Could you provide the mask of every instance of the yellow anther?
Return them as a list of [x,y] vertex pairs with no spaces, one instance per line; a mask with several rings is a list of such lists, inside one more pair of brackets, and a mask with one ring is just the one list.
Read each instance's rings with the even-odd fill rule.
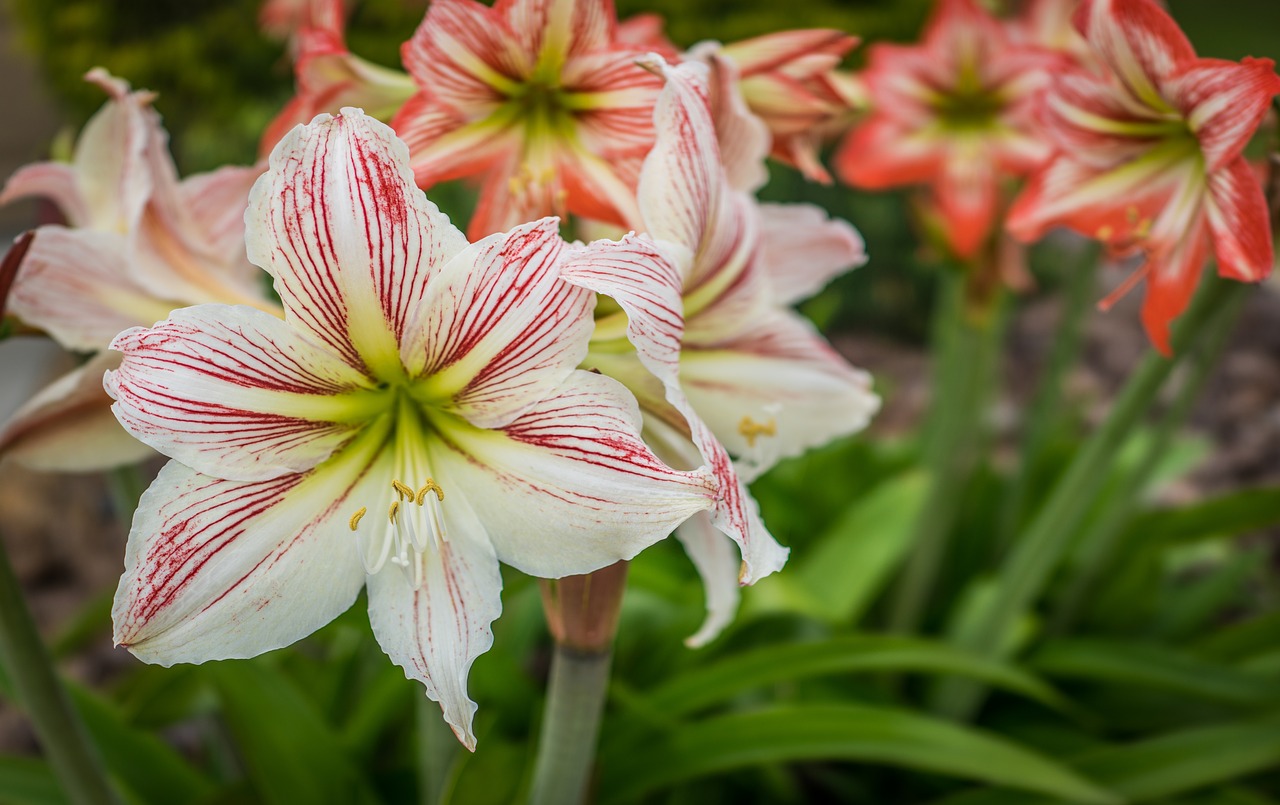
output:
[[749,416],[744,416],[738,427],[739,432],[747,441],[748,447],[754,447],[756,440],[759,436],[776,436],[776,419],[771,418],[765,423],[757,423]]
[[1104,241],[1110,240],[1114,233],[1114,229],[1109,225],[1105,225],[1100,227],[1099,227],[1096,233],[1097,238]]
[[1146,238],[1150,233],[1152,228],[1153,222],[1151,218],[1146,218],[1141,220],[1135,230],[1134,234],[1135,238],[1142,239]]
[[400,500],[395,500],[390,504],[389,517],[390,522],[394,525],[396,520],[396,516],[398,512],[400,504]]
[[513,195],[518,196],[524,191],[523,183],[518,176],[511,176],[508,181],[508,186],[509,192]]
[[352,515],[349,521],[349,526],[352,531],[356,531],[358,525],[361,519],[367,512],[367,507],[362,507]]
[[398,480],[394,480],[390,483],[397,493],[400,500],[413,500],[415,496],[413,488]]
[[436,494],[438,501],[442,502],[444,498],[444,493],[442,488],[432,479],[428,478],[426,484],[417,492],[416,501],[418,505],[423,505],[428,493],[433,492]]

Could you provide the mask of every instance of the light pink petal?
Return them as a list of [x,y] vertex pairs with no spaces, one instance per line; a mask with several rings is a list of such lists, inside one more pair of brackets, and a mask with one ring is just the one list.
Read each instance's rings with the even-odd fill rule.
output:
[[676,536],[695,566],[703,583],[707,614],[696,633],[686,638],[685,644],[691,647],[701,647],[714,640],[733,619],[737,611],[741,595],[738,582],[741,559],[734,543],[715,527],[706,513],[698,513],[676,529]]
[[591,314],[595,301],[590,293],[560,280],[557,268],[563,246],[555,219],[544,219],[480,241],[460,253],[440,271],[414,316],[404,346],[403,363],[418,378],[421,392],[468,419],[476,427],[491,428],[503,426],[558,387],[583,359],[593,326]]
[[692,514],[711,508],[717,495],[717,482],[704,471],[679,472],[660,462],[639,437],[640,415],[633,398],[616,380],[579,370],[556,392],[500,431],[477,430],[461,420],[434,422],[443,437],[432,457],[433,473],[445,491],[443,505],[448,508],[450,491],[457,486],[471,502],[500,559],[531,575],[550,578],[587,573],[631,556],[667,535]]
[[761,204],[759,215],[761,226],[759,264],[769,278],[773,301],[781,305],[787,305],[809,297],[821,290],[831,279],[851,269],[865,264],[867,260],[864,241],[855,229],[845,220],[829,218],[824,210],[817,206],[805,204]]
[[1152,0],[1084,0],[1076,16],[1077,27],[1102,59],[1138,99],[1155,109],[1167,108],[1168,101],[1161,92],[1162,83],[1181,63],[1195,58],[1194,49],[1176,23]]
[[102,378],[104,371],[117,367],[120,356],[116,353],[105,352],[58,379],[34,395],[0,426],[0,457],[34,469],[57,472],[89,472],[132,464],[153,455],[151,448],[129,435],[116,420],[111,410],[111,399],[103,389]]
[[736,475],[728,455],[685,396],[679,380],[679,359],[683,326],[678,270],[651,242],[633,237],[625,239],[610,262],[567,260],[561,271],[566,280],[611,297],[628,315],[627,335],[644,365],[661,382],[665,398],[686,420],[692,439],[721,488],[712,522],[740,545],[745,563],[741,581],[747,584],[782,567],[787,553],[764,528],[754,503]]
[[262,480],[311,469],[329,456],[380,410],[369,390],[370,381],[326,349],[277,319],[252,308],[206,305],[173,311],[169,319],[150,329],[136,328],[120,334],[110,346],[125,354],[119,369],[108,374],[104,384],[116,402],[113,408],[121,423],[135,436],[161,452],[207,474],[240,481]]
[[680,357],[680,377],[688,398],[721,443],[736,457],[739,476],[750,482],[777,462],[862,429],[879,407],[879,397],[872,391],[870,376],[848,365],[805,320],[787,310],[777,310],[753,322],[751,329],[737,339],[714,348],[686,348]]
[[88,225],[101,230],[127,232],[135,227],[153,189],[152,162],[158,152],[167,159],[166,136],[160,126],[158,116],[151,107],[152,93],[144,91],[130,92],[128,84],[97,68],[86,75],[86,79],[97,84],[109,94],[110,100],[87,123],[76,143],[72,164],[86,209]]
[[[489,624],[500,615],[502,581],[495,553],[464,489],[451,484],[441,507],[446,539],[409,559],[419,565],[415,572],[422,581],[415,589],[403,573],[387,568],[369,578],[369,617],[377,641],[393,661],[404,669],[407,677],[424,683],[428,697],[440,703],[445,718],[461,742],[474,752],[476,740],[472,726],[476,705],[467,694],[467,678],[473,661],[492,646],[493,635]],[[479,506],[492,505],[486,499],[478,502]]]
[[7,204],[15,200],[34,197],[44,197],[56,204],[71,226],[87,226],[90,221],[90,211],[77,183],[76,171],[68,164],[52,162],[43,162],[21,167],[7,181],[0,195],[0,204]]
[[729,184],[736,190],[753,193],[766,184],[769,177],[764,161],[770,149],[771,141],[769,130],[761,119],[748,108],[733,59],[712,53],[706,56],[710,67],[709,88],[709,104],[718,139],[719,150]]
[[211,172],[191,176],[180,183],[181,204],[189,214],[192,222],[199,230],[201,239],[228,264],[248,262],[244,256],[245,216],[250,190],[262,171],[261,167],[226,166]]
[[1258,128],[1274,96],[1280,93],[1280,77],[1275,72],[1275,63],[1268,59],[1246,59],[1241,63],[1212,59],[1199,59],[1183,67],[1165,86],[1171,100],[1184,115],[1192,131],[1196,133],[1205,157],[1207,172],[1213,173],[1239,156]]
[[1274,264],[1274,246],[1266,200],[1253,170],[1243,158],[1238,158],[1208,176],[1209,190],[1206,209],[1219,271],[1224,276],[1245,281],[1259,281],[1270,273]]
[[400,377],[399,347],[409,316],[421,300],[429,278],[466,245],[465,239],[413,183],[407,149],[388,127],[352,109],[294,130],[278,145],[271,158],[271,169],[254,185],[248,214],[246,239],[250,260],[272,273],[284,306],[286,320],[331,348],[354,367],[365,368],[388,380]]
[[72,350],[93,351],[105,348],[116,334],[130,327],[147,326],[167,316],[173,306],[133,280],[130,275],[130,252],[124,236],[84,229],[72,230],[54,224],[38,229],[20,266],[8,300],[8,309],[22,320],[47,331],[64,346]]
[[125,569],[113,607],[114,641],[148,663],[165,664],[251,657],[292,643],[327,623],[351,606],[366,579],[347,520],[388,478],[369,468],[373,458],[366,451],[342,457],[308,474],[245,483],[211,478],[171,460],[141,499],[126,548]]

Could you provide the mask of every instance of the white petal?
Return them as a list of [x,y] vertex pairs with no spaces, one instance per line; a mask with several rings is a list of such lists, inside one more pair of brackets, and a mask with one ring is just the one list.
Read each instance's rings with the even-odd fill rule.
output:
[[440,546],[412,555],[410,561],[418,562],[421,584],[415,589],[403,574],[387,567],[369,578],[369,615],[375,636],[392,661],[404,669],[407,677],[422,681],[430,698],[440,703],[445,717],[460,741],[474,752],[476,739],[472,727],[476,704],[467,695],[466,682],[473,661],[491,647],[493,639],[490,625],[501,613],[500,593],[502,584],[498,561],[480,523],[461,488],[451,487],[442,505],[447,536]]
[[774,302],[783,306],[805,299],[818,292],[834,277],[866,263],[867,259],[863,239],[849,223],[840,219],[832,219],[819,207],[807,204],[760,204],[761,233],[759,263],[769,278]]
[[471,499],[483,502],[476,510],[500,559],[531,575],[553,578],[586,573],[630,557],[668,534],[688,517],[714,505],[718,485],[705,471],[679,472],[661,463],[639,437],[639,413],[634,400],[616,380],[579,370],[555,393],[500,431],[478,430],[458,420],[437,423],[444,447],[432,454],[436,477],[448,495],[451,487],[462,487]]
[[205,305],[173,311],[169,319],[150,329],[138,328],[124,332],[110,345],[125,354],[119,369],[106,375],[105,386],[116,402],[114,409],[121,423],[141,441],[199,471],[218,477],[243,481],[258,480],[306,470],[319,464],[377,412],[378,396],[369,389],[370,381],[336,356],[280,320],[252,308],[217,305]]
[[687,645],[694,648],[704,646],[719,635],[735,616],[741,596],[738,581],[741,559],[734,542],[713,526],[710,517],[700,512],[676,530],[676,535],[694,564],[702,580],[705,594],[707,615],[697,632],[684,640]]
[[352,108],[337,117],[320,116],[311,125],[294,128],[273,150],[269,170],[254,186],[246,216],[248,259],[272,273],[289,321],[306,330],[357,367],[365,366],[392,379],[399,373],[399,345],[407,319],[422,298],[428,279],[466,244],[463,236],[414,184],[406,148],[388,127]]
[[200,474],[175,461],[168,463],[142,498],[126,548],[126,568],[113,605],[114,639],[145,661],[164,665],[253,656],[293,643],[336,617],[353,603],[365,579],[348,521],[353,511],[367,501],[384,499],[389,479],[384,467],[372,465],[375,454],[365,445],[310,473],[248,483],[219,480]]
[[483,239],[464,250],[441,270],[409,325],[403,359],[411,374],[424,377],[422,388],[435,399],[448,400],[448,406],[481,428],[501,427],[556,388],[584,358],[592,328],[593,294],[560,280],[557,265],[563,247],[556,219],[549,218]]

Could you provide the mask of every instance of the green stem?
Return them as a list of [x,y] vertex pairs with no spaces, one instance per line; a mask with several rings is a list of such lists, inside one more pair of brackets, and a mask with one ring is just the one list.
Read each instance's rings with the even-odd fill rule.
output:
[[611,651],[583,651],[557,643],[552,657],[546,708],[540,736],[530,801],[531,805],[579,805],[584,801],[595,757],[601,719],[609,678]]
[[1071,366],[1075,364],[1084,340],[1084,324],[1093,299],[1100,251],[1094,243],[1081,244],[1079,259],[1073,259],[1068,271],[1068,280],[1062,319],[1055,336],[1048,363],[1026,421],[1018,465],[1000,513],[997,551],[1010,544],[1023,519],[1034,472],[1060,412],[1066,375]]
[[[999,573],[995,592],[978,616],[967,621],[967,628],[953,637],[958,644],[988,656],[998,655],[1006,636],[1041,593],[1107,479],[1116,452],[1142,416],[1147,412],[1164,382],[1178,362],[1178,358],[1167,359],[1155,352],[1149,354],[1132,376],[1106,420],[1079,451],[1032,522],[1012,548]],[[1232,320],[1226,313],[1232,308],[1232,298],[1245,292],[1247,285],[1211,277],[1183,318],[1173,342],[1179,357],[1208,327],[1229,326]],[[979,708],[985,695],[985,687],[966,680],[948,679],[939,684],[933,702],[937,709],[955,718],[967,719]]]
[[938,576],[984,431],[981,422],[993,381],[1002,331],[999,312],[988,309],[976,318],[967,308],[966,273],[955,271],[944,274],[943,291],[935,321],[933,339],[938,362],[935,369],[930,421],[924,451],[924,463],[930,474],[926,498],[913,527],[910,556],[894,595],[889,622],[890,631],[908,633],[916,631],[923,617]]
[[424,696],[417,696],[416,721],[419,740],[418,765],[420,784],[420,802],[424,805],[441,805],[446,802],[460,745],[457,739],[440,715],[440,709],[436,703]]
[[114,805],[118,800],[108,781],[100,759],[89,741],[87,733],[57,677],[48,653],[41,641],[5,551],[0,547],[0,656],[16,690],[19,701],[31,719],[41,744],[58,779],[72,801],[80,805]]
[[[1070,582],[1050,623],[1049,632],[1062,635],[1075,623],[1090,595],[1096,588],[1118,547],[1117,538],[1123,531],[1175,435],[1185,422],[1227,343],[1232,332],[1230,325],[1215,328],[1190,358],[1191,364],[1174,401],[1153,432],[1150,443],[1135,468],[1120,480],[1119,486],[1108,498],[1080,547],[1080,568]],[[1234,321],[1245,296],[1237,294],[1227,305],[1222,315],[1227,322]]]

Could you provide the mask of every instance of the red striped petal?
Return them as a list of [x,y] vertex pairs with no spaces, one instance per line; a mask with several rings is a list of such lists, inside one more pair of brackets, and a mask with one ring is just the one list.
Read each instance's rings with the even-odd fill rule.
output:
[[1274,249],[1267,204],[1261,187],[1251,167],[1243,158],[1237,158],[1208,177],[1209,189],[1206,209],[1219,271],[1224,276],[1245,281],[1258,281],[1270,275],[1274,262]]

